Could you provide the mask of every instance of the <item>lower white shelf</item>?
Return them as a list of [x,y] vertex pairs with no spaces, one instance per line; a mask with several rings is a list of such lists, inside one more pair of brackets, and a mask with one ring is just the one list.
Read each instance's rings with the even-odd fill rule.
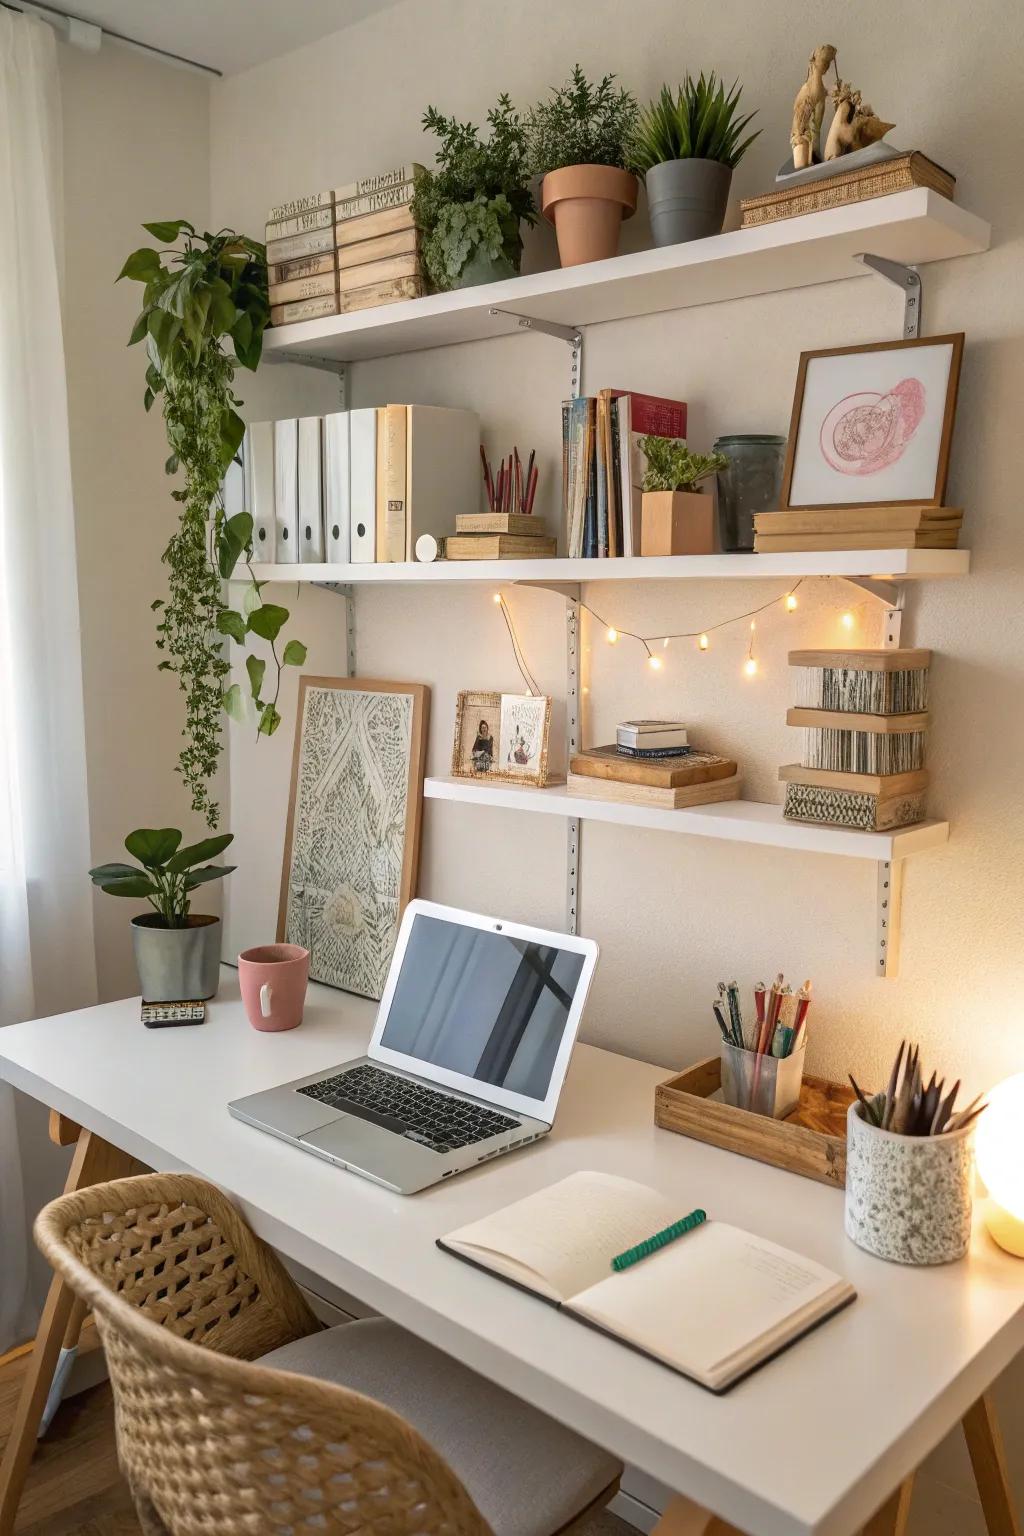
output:
[[890,832],[876,833],[800,823],[784,819],[781,806],[738,800],[673,810],[581,796],[560,785],[543,789],[451,777],[424,779],[424,794],[426,798],[632,826],[804,851],[864,858],[877,862],[890,862],[947,842],[949,822],[930,820]]

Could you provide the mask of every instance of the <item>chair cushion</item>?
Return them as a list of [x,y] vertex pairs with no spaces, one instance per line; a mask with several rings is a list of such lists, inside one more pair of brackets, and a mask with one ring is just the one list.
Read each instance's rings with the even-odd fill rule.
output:
[[265,1355],[260,1364],[340,1384],[385,1404],[411,1424],[448,1462],[497,1536],[551,1536],[571,1521],[622,1473],[618,1460],[390,1321],[376,1318],[340,1325],[288,1344]]

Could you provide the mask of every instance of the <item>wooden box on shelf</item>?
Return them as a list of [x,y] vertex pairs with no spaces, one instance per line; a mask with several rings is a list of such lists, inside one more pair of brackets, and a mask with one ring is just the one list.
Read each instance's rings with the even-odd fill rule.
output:
[[713,554],[715,550],[714,500],[710,493],[678,491],[649,491],[643,493],[641,507],[641,556],[692,555]]
[[657,1126],[833,1186],[844,1187],[846,1166],[846,1112],[854,1096],[851,1089],[825,1080],[804,1075],[798,1109],[781,1121],[711,1100],[721,1086],[721,1058],[715,1055],[658,1085],[655,1091],[655,1122]]

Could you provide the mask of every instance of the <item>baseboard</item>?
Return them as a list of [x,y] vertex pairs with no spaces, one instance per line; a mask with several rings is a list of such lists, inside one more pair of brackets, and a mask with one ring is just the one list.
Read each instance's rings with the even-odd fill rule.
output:
[[608,1507],[609,1511],[619,1517],[626,1523],[649,1536],[660,1518],[660,1513],[623,1490],[621,1488]]

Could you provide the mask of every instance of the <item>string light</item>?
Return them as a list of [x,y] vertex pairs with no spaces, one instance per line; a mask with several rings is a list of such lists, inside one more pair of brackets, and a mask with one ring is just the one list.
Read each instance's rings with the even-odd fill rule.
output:
[[754,654],[754,642],[756,631],[756,620],[752,619],[750,623],[750,636],[747,657],[744,663],[743,672],[748,677],[754,677],[758,671],[758,664]]
[[614,645],[620,636],[618,632],[614,627],[608,626],[606,633],[606,639],[608,643]]
[[792,612],[796,610],[798,606],[798,602],[795,594],[791,592],[785,597],[785,607],[787,612]]
[[702,632],[699,636],[698,641],[698,647],[700,651],[705,652],[709,649],[709,638],[707,634]]
[[528,693],[535,697],[540,695],[540,690],[527,665],[507,602],[502,593],[497,592],[493,594],[493,602],[499,607],[511,641],[517,666],[526,685]]
[[663,665],[662,659],[658,656],[653,654],[648,656],[648,666],[654,671],[658,671],[662,669]]
[[671,637],[667,636],[663,638],[662,644],[664,649],[667,649],[669,645]]
[[845,629],[849,630],[854,627],[854,616],[852,612],[847,611],[842,614],[840,622]]
[[502,602],[502,594],[499,592],[495,592],[493,595],[493,601],[496,605],[500,605]]
[[623,636],[638,641],[649,655],[651,643],[661,642],[664,648],[667,641],[678,639],[692,639],[696,641],[700,650],[708,650],[710,645],[709,635],[713,632],[744,620],[748,620],[793,597],[802,582],[802,577],[788,593],[781,594],[753,610],[722,620],[705,630],[681,631],[666,635],[646,636],[610,625],[595,609],[585,602],[580,601],[580,609],[586,611],[605,631],[607,643],[614,644]]

